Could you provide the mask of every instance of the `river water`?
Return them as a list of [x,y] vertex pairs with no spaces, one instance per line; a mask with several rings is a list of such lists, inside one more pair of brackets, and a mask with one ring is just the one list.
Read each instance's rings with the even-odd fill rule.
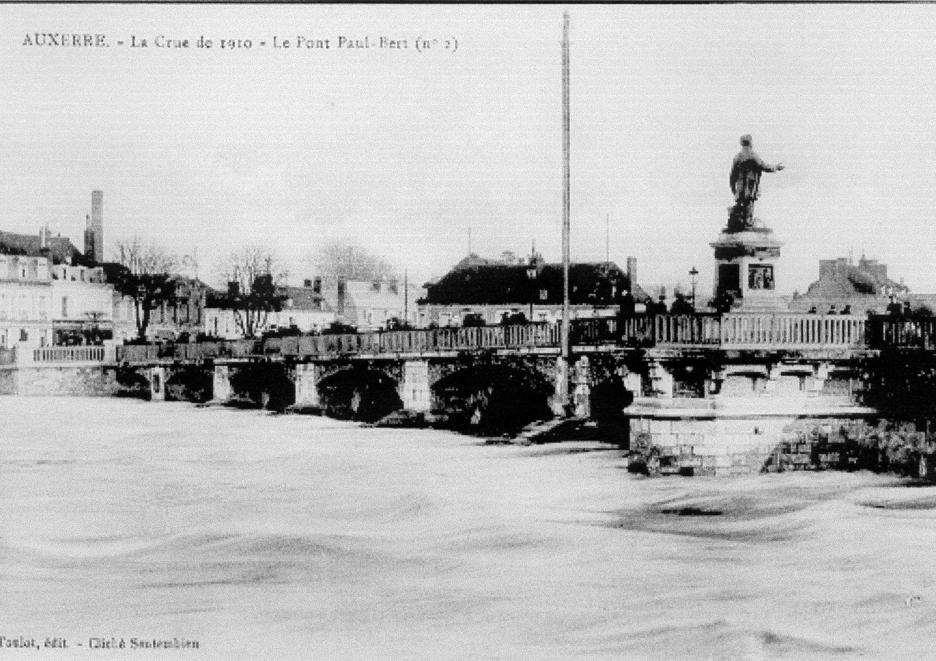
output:
[[[3,397],[0,401],[0,634],[12,640],[63,637],[69,648],[37,650],[41,658],[241,659],[510,658],[925,658],[936,653],[936,487],[913,487],[895,478],[867,474],[799,473],[732,479],[688,478],[646,479],[626,473],[620,452],[597,445],[502,446],[439,431],[372,429],[322,418],[112,399]],[[193,649],[88,650],[92,638],[199,641]],[[0,646],[0,659],[37,658],[37,651]]]

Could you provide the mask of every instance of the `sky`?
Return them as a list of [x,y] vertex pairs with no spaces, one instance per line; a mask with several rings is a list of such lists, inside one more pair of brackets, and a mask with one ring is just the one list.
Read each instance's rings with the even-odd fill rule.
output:
[[[44,223],[80,245],[93,189],[104,190],[105,249],[134,236],[198,256],[200,275],[210,280],[225,257],[248,243],[266,245],[288,266],[293,282],[311,275],[307,257],[326,241],[343,240],[381,254],[417,283],[444,273],[470,249],[486,257],[508,250],[528,256],[532,243],[550,261],[561,259],[562,188],[561,63],[562,6],[400,6],[0,5],[0,230],[36,233]],[[690,267],[700,270],[700,291],[710,290],[714,267],[711,244],[727,221],[729,168],[742,134],[752,134],[755,149],[767,162],[784,162],[785,171],[764,175],[756,213],[784,244],[776,276],[780,292],[803,291],[818,275],[818,260],[862,254],[889,264],[889,275],[918,292],[936,292],[936,129],[936,6],[926,5],[571,6],[571,255],[578,262],[637,257],[640,283],[686,286]],[[36,32],[104,34],[108,48],[23,45]],[[191,40],[188,48],[156,48],[158,36]],[[250,39],[252,48],[219,49],[221,39]],[[299,38],[329,40],[330,48],[295,48]],[[369,48],[338,48],[338,38],[368,39]],[[406,41],[406,48],[380,48],[380,37]],[[291,41],[291,48],[272,48],[272,38]],[[200,36],[213,40],[212,49],[195,47]],[[149,46],[129,47],[131,35]],[[416,38],[431,42],[417,51]]]

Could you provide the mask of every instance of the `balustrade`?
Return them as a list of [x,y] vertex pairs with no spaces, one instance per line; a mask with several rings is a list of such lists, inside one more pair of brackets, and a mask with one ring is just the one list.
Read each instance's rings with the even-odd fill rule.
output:
[[876,316],[871,318],[871,327],[869,333],[869,345],[873,348],[913,348],[931,350],[936,349],[936,318],[919,317],[915,318],[905,318],[885,316]]
[[51,346],[33,349],[33,361],[39,363],[62,362],[103,362],[104,358],[104,346]]
[[[917,347],[936,350],[936,319],[867,318],[862,316],[783,313],[729,313],[724,314],[662,315],[637,315],[632,317],[577,320],[572,323],[570,341],[573,346],[619,345],[627,347],[718,348],[739,350],[750,349],[847,349],[874,346]],[[117,348],[117,361],[136,363],[168,359],[190,361],[220,358],[247,358],[265,356],[314,357],[420,353],[498,349],[559,348],[559,324],[535,324],[375,332],[352,334],[307,336],[171,345],[128,345]],[[94,349],[77,347],[56,349]]]

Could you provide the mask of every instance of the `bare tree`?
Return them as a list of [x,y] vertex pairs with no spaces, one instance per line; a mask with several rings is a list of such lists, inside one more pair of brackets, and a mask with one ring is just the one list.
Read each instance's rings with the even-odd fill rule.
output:
[[270,250],[262,246],[251,245],[234,252],[224,261],[219,272],[227,284],[227,291],[221,298],[220,304],[232,310],[239,330],[244,337],[254,337],[265,327],[270,313],[281,310],[285,296],[279,293],[279,288],[285,280],[287,273],[281,266]]
[[134,300],[135,318],[138,340],[145,340],[146,332],[150,322],[151,312],[162,304],[174,302],[176,289],[175,276],[180,260],[178,256],[153,243],[145,243],[138,237],[116,243],[115,249],[116,264],[107,268],[109,280],[118,292]]
[[367,280],[390,279],[397,277],[397,270],[388,260],[361,247],[341,241],[333,241],[316,250],[307,260],[318,272],[324,275],[351,280]]

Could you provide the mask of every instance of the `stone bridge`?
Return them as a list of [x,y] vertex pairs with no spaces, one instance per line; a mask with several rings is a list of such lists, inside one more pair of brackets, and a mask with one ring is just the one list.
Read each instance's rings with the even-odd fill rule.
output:
[[[241,341],[117,346],[100,363],[119,385],[132,388],[153,399],[233,400],[278,409],[316,410],[340,417],[372,420],[397,410],[408,416],[442,417],[458,425],[475,425],[480,430],[512,422],[515,426],[554,415],[625,421],[620,441],[634,448],[669,453],[671,470],[709,473],[739,472],[763,465],[793,427],[807,420],[826,425],[873,418],[878,412],[861,404],[864,366],[883,351],[936,352],[936,321],[877,317],[742,313],[717,315],[664,315],[578,321],[572,325],[568,366],[561,356],[558,325],[546,324],[290,337]],[[30,365],[59,365],[66,358],[57,350],[35,350]]]
[[[372,418],[395,409],[424,414],[450,409],[456,401],[470,416],[491,408],[498,400],[513,398],[528,415],[571,412],[582,417],[607,414],[633,404],[658,406],[661,401],[693,399],[762,397],[803,392],[818,397],[853,394],[859,360],[871,352],[867,317],[782,314],[702,314],[583,320],[573,324],[570,340],[571,364],[566,368],[560,355],[558,325],[545,324],[328,335],[189,344],[131,345],[116,348],[114,364],[140,370],[149,383],[153,399],[163,399],[176,371],[183,367],[212,370],[210,399],[221,401],[245,395],[242,375],[249,372],[251,383],[268,380],[270,392],[258,395],[278,407],[320,409],[344,417]],[[280,374],[273,380],[258,377],[260,369]],[[532,391],[543,406],[525,400]]]

